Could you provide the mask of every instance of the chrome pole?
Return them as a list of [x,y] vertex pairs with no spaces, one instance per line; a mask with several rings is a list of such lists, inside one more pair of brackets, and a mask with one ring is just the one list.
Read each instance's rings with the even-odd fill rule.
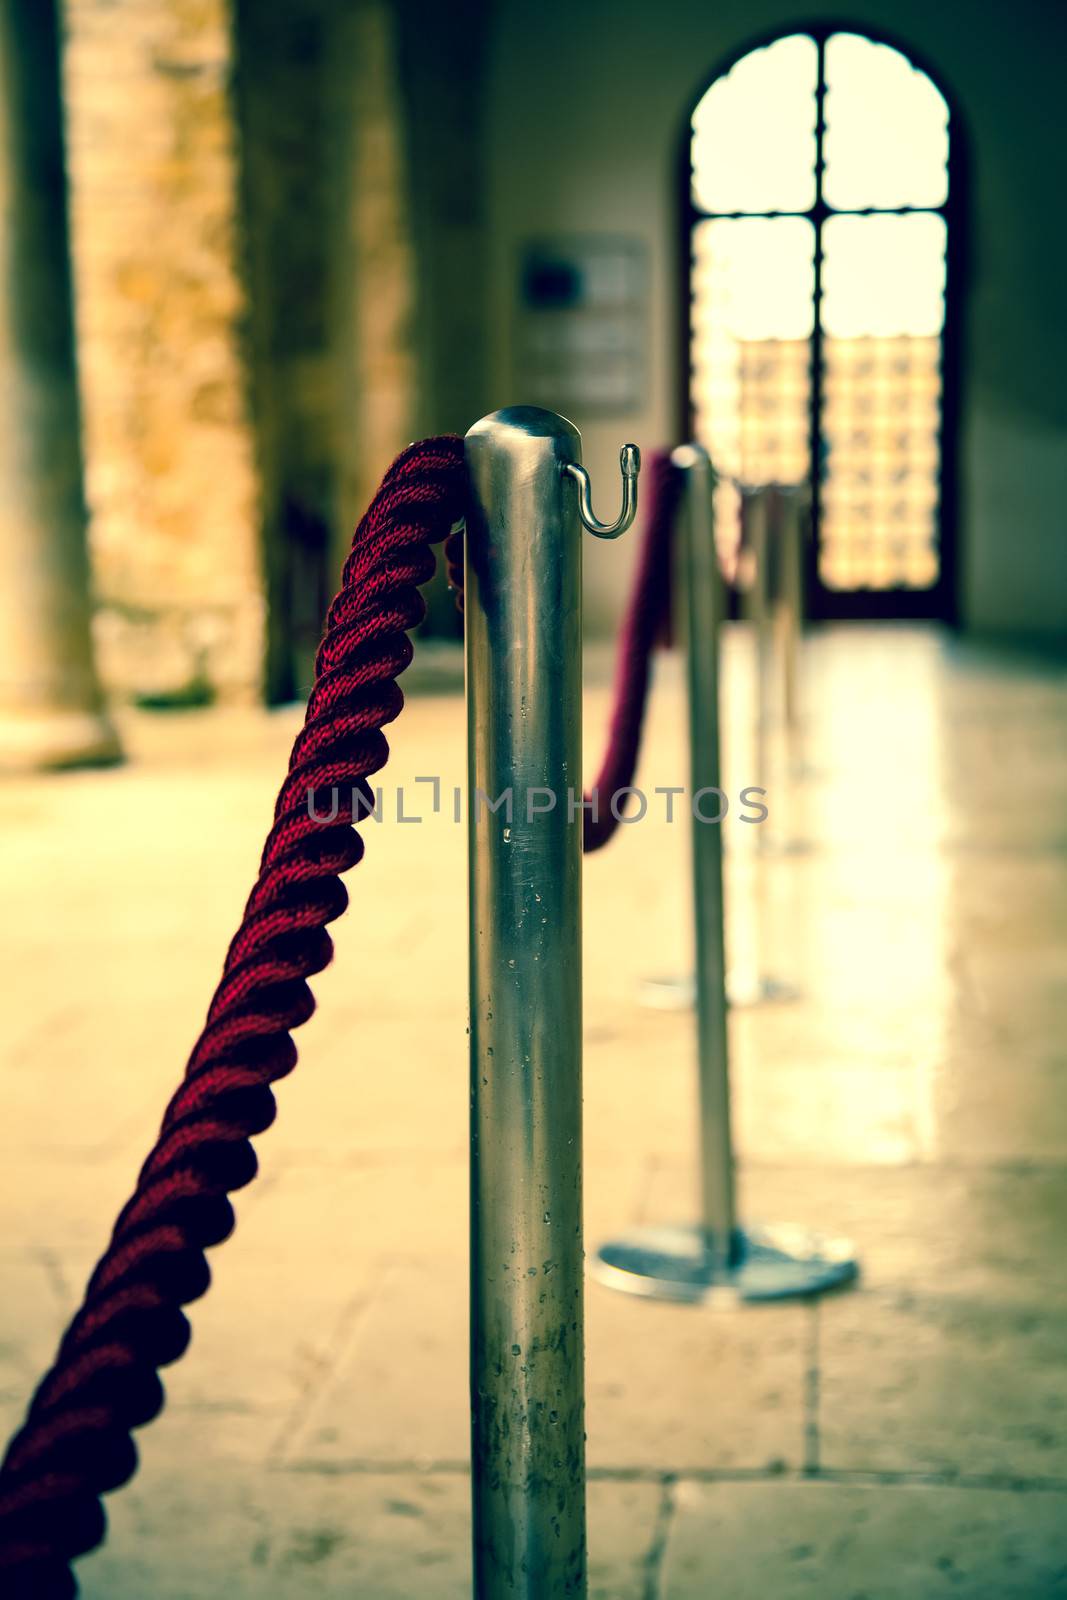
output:
[[[699,818],[714,815],[711,801],[699,792],[720,789],[718,658],[723,589],[716,556],[713,514],[713,471],[705,449],[690,444],[673,452],[672,463],[685,474],[684,516],[691,791],[693,813],[692,852],[696,956],[695,987],[699,1095],[700,1221],[695,1225],[641,1227],[599,1248],[592,1267],[598,1278],[610,1286],[639,1296],[690,1302],[732,1303],[809,1296],[854,1279],[858,1269],[849,1241],[815,1234],[791,1224],[741,1227],[736,1214],[735,1173],[730,1107],[721,825]],[[761,522],[764,547],[756,552],[766,557],[766,521]]]
[[790,821],[789,833],[777,831],[760,843],[770,843],[780,853],[803,854],[810,848],[799,816],[804,802],[799,786],[803,775],[798,698],[799,650],[803,589],[803,520],[805,491],[802,486],[774,484],[768,488],[768,549],[772,579],[771,602],[772,632],[774,643],[775,686],[780,699],[780,759],[773,773],[784,803],[779,808]]
[[[770,570],[769,488],[763,485],[746,493],[750,545],[754,561],[755,575],[751,594],[752,614],[755,639],[757,699],[755,716],[756,728],[756,783],[767,788],[773,704],[772,690],[774,649],[773,630],[773,599]],[[761,830],[757,842],[762,846],[765,838]]]
[[761,786],[774,783],[779,800],[774,812],[780,820],[757,834],[758,851],[765,854],[804,854],[810,847],[800,833],[782,831],[781,821],[795,821],[799,801],[794,786],[799,773],[796,703],[796,688],[800,595],[800,536],[798,490],[769,482],[750,492],[750,529],[756,572],[753,601],[757,661],[756,766]]
[[672,462],[686,476],[683,506],[683,558],[686,581],[687,670],[691,800],[705,792],[700,804],[692,804],[691,852],[695,949],[695,990],[698,1062],[702,1217],[707,1249],[722,1267],[734,1259],[736,1218],[734,1166],[730,1122],[724,920],[722,825],[700,820],[719,811],[718,795],[710,801],[707,792],[721,791],[718,664],[723,591],[715,547],[712,468],[706,450],[694,443],[673,451]]
[[[534,407],[498,411],[475,424],[465,439],[472,499],[467,524],[465,592],[468,742],[471,1130],[471,1366],[474,1593],[478,1600],[554,1600],[586,1594],[581,1109],[581,522],[592,517],[578,431],[561,417]],[[636,450],[626,447],[623,516],[598,532],[611,537],[631,522],[636,498]]]
[[790,767],[796,768],[796,742],[799,724],[798,687],[798,665],[802,602],[803,492],[798,486],[779,489],[782,520],[781,543],[782,601],[784,611],[783,632],[783,713],[789,745]]
[[[681,446],[671,457],[690,479],[686,502],[689,593],[687,598],[689,635],[696,642],[688,660],[691,763],[702,771],[718,771],[718,736],[717,631],[713,651],[709,622],[713,611],[718,624],[725,610],[725,599],[714,548],[713,499],[714,474],[705,451],[698,445]],[[766,789],[768,780],[774,651],[770,577],[769,488],[738,484],[746,541],[753,560],[753,578],[744,598],[744,615],[752,630],[756,689],[752,721],[755,731],[754,778],[757,785]],[[719,1026],[709,1019],[699,1022],[699,972],[703,959],[697,946],[697,973],[650,977],[641,982],[640,1001],[653,1009],[676,1011],[698,1008],[702,1065],[711,1059],[711,1039]],[[796,987],[748,962],[727,972],[726,991],[729,1007],[738,1010],[798,999]],[[714,905],[715,896],[696,886],[696,907]],[[761,922],[761,897],[757,894],[750,903],[751,922]],[[757,856],[768,850],[767,837],[762,827],[755,839]],[[714,730],[701,711],[703,705],[714,705]],[[714,985],[704,978],[705,1015]],[[700,867],[694,856],[694,874],[714,875],[710,866]],[[697,918],[706,931],[714,910],[709,910]],[[711,529],[710,540],[698,538],[693,527]],[[704,467],[687,464],[693,451],[704,460]],[[716,841],[719,857],[719,896],[721,900],[721,839]],[[707,473],[707,490],[694,490],[693,481],[700,482]],[[720,1205],[713,1212],[722,1223],[728,1212]],[[719,779],[710,777],[702,781],[717,785]]]

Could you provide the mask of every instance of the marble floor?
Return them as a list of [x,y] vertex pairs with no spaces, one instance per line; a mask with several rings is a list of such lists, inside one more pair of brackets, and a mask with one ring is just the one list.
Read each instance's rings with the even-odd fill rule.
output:
[[[804,642],[801,730],[793,749],[753,740],[751,643],[738,628],[725,640],[725,789],[764,783],[771,815],[760,830],[725,821],[730,963],[792,985],[794,998],[731,1015],[733,1091],[743,1213],[850,1235],[863,1262],[859,1285],[819,1302],[717,1311],[635,1301],[590,1282],[586,1307],[591,1595],[616,1600],[1044,1600],[1067,1589],[1067,663],[958,641],[924,628],[830,628]],[[214,1286],[193,1311],[193,1346],[167,1377],[168,1409],[142,1436],[139,1476],[109,1503],[110,1540],[78,1568],[86,1599],[463,1600],[470,1593],[466,1373],[465,831],[429,809],[422,825],[372,824],[315,1018],[301,1033],[299,1070],[281,1086],[278,1124],[259,1141],[261,1177],[239,1197],[237,1234],[214,1255]],[[5,998],[0,1060],[0,1424],[13,1429],[133,1178],[198,1026],[252,875],[298,714],[214,711],[126,718],[125,768],[9,782],[0,787]],[[686,830],[655,808],[586,865],[586,1228],[589,1247],[633,1223],[690,1219],[695,1206],[693,1018],[640,1004],[646,979],[688,969]],[[429,773],[463,783],[463,708],[456,694],[416,694],[396,726],[385,791]],[[679,664],[667,657],[659,670],[639,783],[686,783]],[[602,663],[593,659],[585,709],[587,769],[595,768],[609,704]]]

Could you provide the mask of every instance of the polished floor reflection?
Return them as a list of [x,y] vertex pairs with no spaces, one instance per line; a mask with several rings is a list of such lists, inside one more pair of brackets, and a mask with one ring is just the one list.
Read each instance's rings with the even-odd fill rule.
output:
[[[716,1313],[588,1290],[591,1593],[605,1600],[801,1600],[1034,1600],[1067,1592],[1067,733],[1065,665],[960,643],[925,629],[871,627],[820,632],[804,646],[802,728],[794,744],[754,738],[750,642],[738,629],[725,640],[725,789],[765,784],[771,816],[759,829],[726,819],[731,964],[793,985],[792,1001],[736,1010],[730,1023],[744,1213],[851,1235],[863,1260],[860,1287],[820,1302]],[[261,1178],[239,1198],[237,1235],[214,1255],[215,1285],[193,1312],[192,1350],[168,1375],[169,1408],[141,1439],[142,1471],[110,1507],[110,1543],[81,1569],[88,1600],[188,1600],[189,1595],[457,1600],[467,1597],[465,832],[418,800],[416,773],[463,783],[462,706],[455,696],[413,697],[396,728],[386,783],[409,786],[421,825],[374,824],[295,1076],[281,1087],[279,1122],[260,1142]],[[0,1415],[12,1427],[134,1174],[202,1014],[258,855],[295,716],[212,713],[131,721],[123,734],[136,759],[124,770],[11,783],[0,789],[8,993],[0,1058]],[[686,832],[658,802],[585,870],[587,1238],[590,1245],[634,1223],[689,1220],[694,1208],[692,1018],[640,1004],[645,979],[687,970]],[[647,790],[686,782],[680,675],[663,662],[639,779]],[[595,658],[586,703],[587,766],[596,764],[609,698]]]

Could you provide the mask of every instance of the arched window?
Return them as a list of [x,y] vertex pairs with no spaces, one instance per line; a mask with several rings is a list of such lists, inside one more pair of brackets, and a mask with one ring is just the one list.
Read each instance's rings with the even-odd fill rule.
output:
[[[810,577],[811,606],[815,615],[950,615],[953,603],[943,524],[946,264],[950,197],[948,107],[936,85],[898,50],[851,32],[814,30],[784,36],[743,56],[705,91],[693,114],[687,224],[691,247],[690,404],[693,427],[723,475],[745,482],[808,480],[812,485],[814,538]],[[720,484],[720,527],[736,526],[736,487]]]

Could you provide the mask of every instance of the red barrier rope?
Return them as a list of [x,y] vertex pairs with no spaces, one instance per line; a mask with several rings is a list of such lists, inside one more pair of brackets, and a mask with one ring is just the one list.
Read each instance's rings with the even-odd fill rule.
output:
[[[389,750],[382,730],[404,703],[396,680],[413,656],[407,633],[426,611],[417,588],[434,574],[434,546],[465,511],[464,443],[448,436],[409,447],[392,466],[354,538],[341,589],[329,612],[304,726],[295,743],[256,881],[183,1080],[167,1108],[159,1135],[71,1323],[0,1468],[0,1589],[7,1600],[67,1600],[78,1592],[69,1562],[100,1543],[106,1526],[100,1495],[129,1481],[138,1461],[130,1431],[157,1416],[165,1399],[157,1368],[181,1357],[191,1332],[181,1307],[205,1292],[211,1278],[204,1251],[228,1237],[235,1220],[227,1194],[252,1180],[257,1164],[250,1138],[270,1126],[276,1111],[270,1084],[292,1070],[298,1056],[290,1032],[309,1018],[315,1003],[306,979],[329,964],[333,947],[325,926],[343,913],[348,896],[338,876],[360,861],[363,843],[354,830],[353,791],[374,806],[366,779],[384,765]],[[327,826],[310,816],[309,793],[320,817],[338,796],[336,819]]]
[[592,792],[596,797],[596,814],[587,808],[583,815],[583,849],[587,854],[602,848],[614,834],[627,807],[616,799],[632,785],[639,753],[651,673],[651,656],[669,630],[673,568],[672,554],[675,518],[684,476],[672,463],[668,452],[651,455],[642,474],[645,508],[641,549],[619,642],[614,682],[614,700],[607,747]]
[[[651,659],[656,646],[668,639],[670,628],[675,517],[684,482],[683,475],[672,463],[669,452],[657,452],[649,458],[642,475],[644,507],[642,541],[627,610],[620,633],[613,687],[613,705],[607,746],[593,789],[585,794],[586,808],[583,813],[583,852],[589,854],[603,847],[615,833],[627,806],[615,800],[632,785],[637,765],[651,674]],[[464,611],[463,531],[456,530],[444,544],[448,579],[456,592],[457,609]]]
[[[408,633],[426,613],[418,587],[434,574],[433,546],[445,539],[446,564],[462,610],[462,533],[450,531],[464,514],[465,480],[463,440],[448,436],[413,445],[394,461],[355,536],[316,662],[316,680],[276,806],[256,881],[186,1072],[164,1115],[161,1131],[58,1350],[0,1467],[0,1575],[6,1600],[68,1600],[78,1592],[69,1562],[100,1544],[107,1524],[100,1496],[128,1482],[138,1463],[131,1430],[153,1420],[165,1402],[157,1369],[181,1357],[191,1332],[181,1307],[205,1293],[211,1277],[204,1251],[227,1238],[236,1220],[227,1195],[251,1181],[258,1167],[250,1139],[270,1126],[277,1110],[270,1084],[290,1072],[298,1059],[291,1032],[311,1016],[315,1000],[305,980],[328,965],[334,948],[325,927],[345,911],[348,896],[339,876],[360,861],[364,845],[352,825],[375,804],[367,780],[389,756],[383,729],[404,704],[397,679],[413,657]],[[584,813],[583,849],[600,849],[619,825],[609,802],[634,776],[648,689],[651,654],[669,619],[672,531],[682,476],[659,454],[645,472],[649,501],[638,568],[620,640],[609,745],[595,786],[604,807],[597,820]]]

